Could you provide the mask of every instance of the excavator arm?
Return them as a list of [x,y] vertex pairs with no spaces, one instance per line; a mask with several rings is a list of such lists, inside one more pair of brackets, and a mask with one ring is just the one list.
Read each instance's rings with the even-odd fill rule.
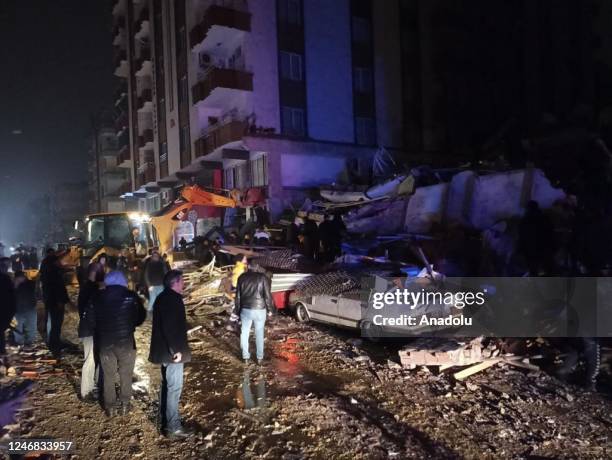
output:
[[182,189],[181,195],[184,200],[192,205],[210,206],[219,207],[235,208],[237,205],[236,201],[232,198],[227,197],[203,190],[203,189],[197,186],[187,186]]
[[152,222],[157,232],[160,243],[160,251],[169,253],[173,246],[173,233],[178,221],[181,220],[179,216],[187,213],[191,210],[193,206],[208,206],[230,208],[234,208],[239,205],[235,199],[203,190],[203,189],[196,185],[191,186],[185,186],[181,192],[181,197],[174,203],[176,204],[168,209],[162,214],[152,218]]

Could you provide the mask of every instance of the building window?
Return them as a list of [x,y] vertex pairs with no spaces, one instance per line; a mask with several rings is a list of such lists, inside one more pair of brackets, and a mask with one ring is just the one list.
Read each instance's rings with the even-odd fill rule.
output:
[[177,58],[181,57],[185,54],[186,50],[186,44],[185,35],[186,31],[185,26],[181,26],[178,32],[177,42]]
[[167,142],[163,142],[160,146],[160,162],[164,162],[167,161],[168,153],[168,147]]
[[353,70],[353,76],[354,90],[359,93],[371,93],[373,85],[372,74],[372,69],[365,67],[355,67]]
[[300,108],[286,107],[282,107],[282,128],[283,134],[287,135],[296,136],[305,136],[305,118],[304,109]]
[[362,145],[374,145],[376,142],[376,126],[374,118],[359,117],[355,117],[356,139],[356,143]]
[[249,174],[249,162],[244,162],[234,168],[235,172],[234,181],[234,187],[240,189],[244,189],[250,187]]
[[268,185],[267,172],[267,165],[266,156],[262,154],[262,156],[252,161],[251,162],[251,167],[252,187],[262,187]]
[[370,22],[368,19],[360,17],[352,17],[352,34],[353,42],[363,44],[369,44],[371,40],[371,29]]
[[303,56],[299,54],[283,51],[280,52],[281,68],[281,78],[296,81],[303,81]]
[[224,187],[227,189],[233,189],[234,187],[234,168],[229,168],[224,171]]
[[289,25],[293,25],[298,26],[302,25],[302,13],[301,0],[279,0],[279,18],[281,23]]
[[190,142],[189,135],[189,126],[187,125],[180,128],[180,151],[183,152],[187,151],[187,148]]
[[187,78],[188,77],[184,76],[180,79],[179,86],[179,103],[183,103],[188,101],[188,89]]

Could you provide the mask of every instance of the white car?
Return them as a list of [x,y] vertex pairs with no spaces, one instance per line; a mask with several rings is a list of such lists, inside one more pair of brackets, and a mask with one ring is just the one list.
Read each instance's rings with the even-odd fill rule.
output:
[[[372,317],[376,312],[367,306],[369,294],[364,291],[352,291],[337,295],[316,295],[301,298],[297,295],[293,295],[290,299],[290,303],[293,307],[296,318],[299,322],[312,321],[353,329],[360,330],[363,336],[373,340],[386,335],[407,336],[423,333],[428,331],[433,332],[440,329],[420,325],[420,320],[423,316],[434,317],[460,316],[461,311],[452,305],[436,302],[421,304],[413,309],[405,305],[390,304],[384,307],[384,316],[388,318],[395,318],[411,316],[415,318],[416,325],[395,325],[386,324],[382,325]],[[405,288],[420,291],[424,288],[432,287],[432,281],[427,278],[411,278]],[[391,287],[387,292],[397,290],[397,287]],[[382,292],[378,288],[376,292]]]

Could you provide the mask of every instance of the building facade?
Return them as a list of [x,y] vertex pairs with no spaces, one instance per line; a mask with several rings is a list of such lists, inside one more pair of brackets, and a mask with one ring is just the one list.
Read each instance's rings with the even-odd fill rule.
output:
[[343,177],[368,176],[371,159],[379,146],[399,152],[404,146],[400,40],[399,3],[359,0],[118,0],[113,2],[116,60],[115,73],[123,83],[123,109],[117,117],[117,132],[120,146],[119,165],[130,172],[131,191],[123,195],[129,209],[155,211],[173,199],[175,189],[188,181],[219,189],[257,190],[274,217],[287,207],[301,204],[310,187],[341,182]]
[[104,212],[104,213],[125,211],[125,201],[120,197],[131,190],[127,169],[119,167],[119,152],[118,143],[120,138],[114,126],[110,125],[104,125],[95,127],[88,156],[89,190],[89,198],[88,209],[90,213]]

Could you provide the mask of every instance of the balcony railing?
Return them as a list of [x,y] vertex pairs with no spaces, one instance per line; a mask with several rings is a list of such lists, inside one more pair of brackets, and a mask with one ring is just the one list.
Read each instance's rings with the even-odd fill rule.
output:
[[195,147],[196,157],[208,155],[218,148],[228,143],[240,140],[247,133],[248,127],[248,123],[244,120],[233,120],[226,123],[218,125],[214,125],[200,138],[195,143]]
[[211,67],[203,76],[201,81],[194,85],[192,89],[193,100],[194,104],[207,98],[214,89],[219,88],[225,88],[238,90],[253,91],[253,74],[246,71],[232,68],[227,68]]
[[190,33],[190,44],[193,47],[202,42],[206,37],[211,27],[217,25],[244,31],[251,31],[251,14],[246,10],[246,1],[229,1],[218,1],[209,7],[204,14],[202,21],[193,28]]
[[154,138],[152,129],[147,129],[143,131],[143,132],[139,137],[139,145],[140,147],[144,147],[148,142],[153,142]]

